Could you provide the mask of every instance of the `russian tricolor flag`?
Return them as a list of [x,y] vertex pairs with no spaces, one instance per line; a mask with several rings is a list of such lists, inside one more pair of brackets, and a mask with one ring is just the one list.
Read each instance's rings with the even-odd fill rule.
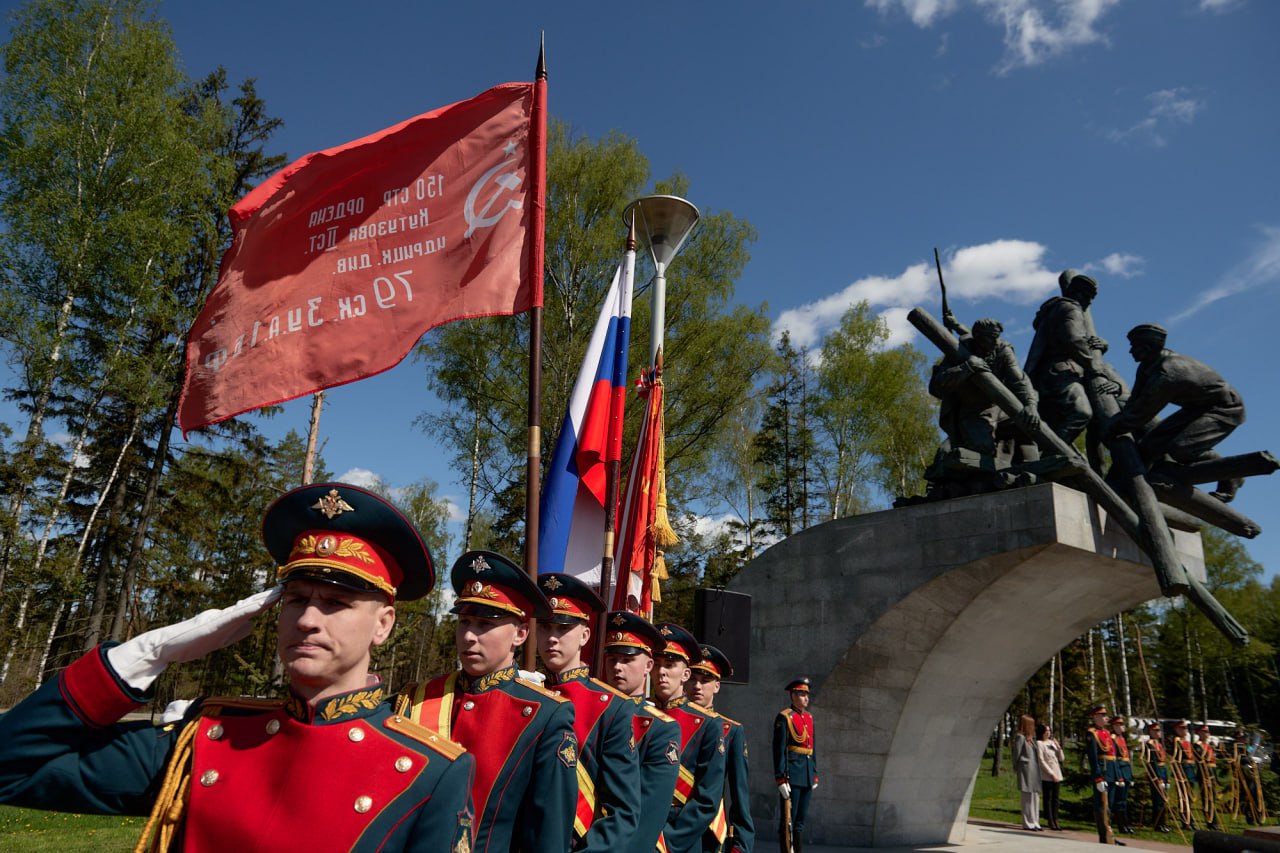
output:
[[604,547],[607,462],[621,459],[622,435],[635,256],[632,250],[617,270],[592,333],[551,460],[541,497],[538,563],[540,572],[564,572],[591,584],[599,584]]

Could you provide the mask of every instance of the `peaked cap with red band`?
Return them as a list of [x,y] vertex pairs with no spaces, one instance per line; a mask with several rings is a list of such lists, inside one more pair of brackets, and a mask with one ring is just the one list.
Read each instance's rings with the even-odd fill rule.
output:
[[393,600],[417,600],[431,591],[435,578],[432,557],[419,531],[396,507],[383,498],[360,487],[342,483],[324,483],[304,486],[284,494],[269,507],[262,522],[263,541],[276,563],[278,580],[304,579],[324,582],[362,591],[381,591]]
[[701,662],[701,653],[700,644],[690,631],[674,623],[657,623],[656,626],[664,641],[664,646],[657,651],[657,655],[665,655],[682,658],[691,665]]
[[788,692],[802,692],[806,693],[810,692],[810,679],[807,677],[799,677],[789,682],[785,689]]
[[538,587],[546,598],[552,614],[548,621],[552,623],[565,624],[589,622],[594,614],[603,613],[605,609],[604,603],[591,587],[571,575],[560,573],[546,573],[538,575]]
[[605,633],[604,648],[607,653],[630,655],[644,653],[654,656],[665,644],[662,636],[650,622],[639,615],[626,611],[613,611],[608,614],[604,629]]
[[706,673],[718,679],[733,676],[733,668],[727,656],[716,647],[704,643],[700,648],[702,660],[691,668]]
[[451,584],[458,598],[451,613],[493,618],[512,616],[522,619],[548,620],[551,616],[551,609],[539,588],[523,569],[496,552],[478,550],[464,553],[454,564],[451,570]]

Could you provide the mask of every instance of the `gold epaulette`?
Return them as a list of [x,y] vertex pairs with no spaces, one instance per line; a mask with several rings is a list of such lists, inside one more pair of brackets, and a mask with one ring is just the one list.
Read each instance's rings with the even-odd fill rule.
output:
[[563,697],[532,681],[521,677],[516,677],[514,681],[536,691],[542,695],[559,703],[570,702],[568,698]]
[[728,723],[732,724],[732,725],[741,727],[743,725],[737,721],[727,717],[722,714],[716,713],[716,716]]
[[651,705],[644,705],[642,708],[656,718],[666,722],[676,723],[675,719],[666,714],[661,710]]
[[688,705],[697,711],[709,717],[719,717],[716,713],[710,709],[693,702],[689,700]]
[[598,686],[603,688],[623,699],[629,700],[632,698],[627,694],[620,691],[608,684],[595,678],[589,680]]
[[466,749],[432,729],[414,722],[408,718],[398,714],[394,714],[384,719],[384,726],[389,729],[412,739],[432,749],[452,761],[465,753]]

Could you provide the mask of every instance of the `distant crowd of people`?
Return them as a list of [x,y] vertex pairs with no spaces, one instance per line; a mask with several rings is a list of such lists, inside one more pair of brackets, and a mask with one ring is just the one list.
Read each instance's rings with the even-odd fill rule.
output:
[[[1134,835],[1129,806],[1138,782],[1133,769],[1135,761],[1141,766],[1149,794],[1150,825],[1158,832],[1170,833],[1172,820],[1189,830],[1220,827],[1219,810],[1243,816],[1249,825],[1266,823],[1267,815],[1261,779],[1261,761],[1242,730],[1237,730],[1228,750],[1215,746],[1207,725],[1196,726],[1193,741],[1189,721],[1177,721],[1167,742],[1159,722],[1150,722],[1131,751],[1125,716],[1110,716],[1104,706],[1096,705],[1089,710],[1090,724],[1084,743],[1086,765],[1092,781],[1091,800],[1100,844],[1125,845],[1115,834]],[[1049,830],[1060,831],[1059,815],[1060,789],[1064,778],[1065,756],[1061,745],[1046,726],[1023,714],[1011,749],[1020,797],[1023,829],[1042,832],[1041,814]]]

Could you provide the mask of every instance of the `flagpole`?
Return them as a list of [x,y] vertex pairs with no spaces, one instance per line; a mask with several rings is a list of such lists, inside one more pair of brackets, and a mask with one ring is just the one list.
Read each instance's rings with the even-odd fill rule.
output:
[[[612,579],[614,567],[614,554],[616,545],[617,509],[620,487],[621,454],[610,453],[606,467],[605,510],[604,541],[601,568],[600,598],[605,604],[607,613],[611,606],[612,594]],[[625,246],[625,253],[633,254],[637,248],[635,222],[633,218],[630,224]],[[597,677],[603,678],[603,642],[597,641],[594,666]],[[598,629],[601,634],[606,630],[602,616]],[[622,369],[625,376],[626,365],[622,365]]]
[[325,391],[321,390],[314,393],[307,444],[304,457],[304,462],[301,485],[308,485],[312,482],[314,473],[316,449],[318,441],[319,423]]
[[[530,312],[529,383],[528,412],[528,456],[526,478],[526,523],[525,564],[527,573],[536,585],[538,572],[538,545],[541,461],[540,440],[542,333],[542,299],[537,299]],[[533,160],[533,176],[540,188],[534,193],[533,240],[529,272],[532,286],[541,293],[545,242],[546,120],[546,97],[545,34],[538,55],[535,77],[531,148]],[[524,668],[532,672],[536,667],[536,620],[530,619],[531,636],[525,643]]]

